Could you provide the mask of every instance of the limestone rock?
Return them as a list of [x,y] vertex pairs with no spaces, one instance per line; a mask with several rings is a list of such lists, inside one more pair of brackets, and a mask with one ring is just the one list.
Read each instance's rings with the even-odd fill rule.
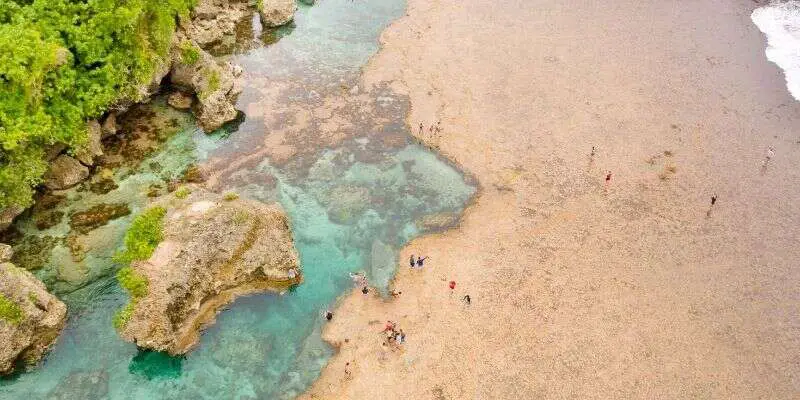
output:
[[98,121],[92,120],[87,123],[87,131],[88,135],[85,147],[76,152],[76,159],[85,165],[92,166],[96,158],[103,155],[103,151],[101,142],[102,136],[102,128]]
[[193,100],[192,96],[183,92],[179,91],[175,91],[168,96],[167,103],[174,108],[180,110],[186,110],[190,108],[192,104]]
[[276,27],[281,26],[291,21],[297,8],[295,0],[258,0],[258,9],[261,16],[261,21],[264,26],[269,27]]
[[47,188],[55,190],[60,190],[69,188],[86,179],[89,175],[88,168],[72,157],[62,154],[51,163],[49,171],[44,175],[44,184]]
[[[174,62],[171,77],[171,82],[178,87],[196,94],[198,100],[194,107],[195,114],[202,128],[208,133],[221,127],[225,122],[232,121],[238,116],[233,104],[237,94],[234,90],[233,66],[229,63],[218,63],[210,54],[199,48],[182,34],[178,34],[173,42],[171,52]],[[189,45],[197,56],[188,61],[183,55]]]
[[13,254],[13,250],[11,246],[7,244],[1,243],[0,244],[0,262],[4,262],[8,261],[12,258]]
[[226,0],[200,0],[193,10],[191,20],[181,20],[181,27],[187,36],[203,49],[207,48],[223,40],[226,35],[233,35],[239,22],[252,16],[252,12],[249,7],[248,1]]
[[118,130],[116,119],[116,112],[110,112],[102,123],[102,136],[101,134],[102,139],[112,136],[116,134]]
[[0,293],[11,311],[7,311],[0,319],[0,374],[9,374],[20,361],[29,365],[37,363],[60,333],[66,321],[67,309],[63,302],[48,292],[45,286],[29,272],[6,262],[0,264]]
[[142,347],[167,352],[173,355],[187,353],[199,340],[199,329],[214,321],[216,313],[238,296],[269,290],[281,291],[301,282],[299,263],[287,217],[277,206],[244,199],[224,200],[221,195],[204,191],[191,185],[192,193],[182,201],[171,194],[158,202],[168,210],[163,223],[164,233],[162,241],[148,260],[132,263],[133,272],[148,281],[147,294],[133,301],[131,316],[120,329],[121,337]]
[[14,219],[25,210],[21,207],[17,206],[10,206],[0,211],[0,231],[4,231],[12,224]]

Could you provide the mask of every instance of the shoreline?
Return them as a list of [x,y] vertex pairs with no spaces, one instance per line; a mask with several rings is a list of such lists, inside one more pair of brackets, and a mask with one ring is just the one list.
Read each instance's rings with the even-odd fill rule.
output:
[[[800,237],[797,227],[800,180],[794,134],[800,126],[800,106],[790,98],[780,70],[764,58],[765,40],[748,16],[759,5],[742,2],[722,11],[713,0],[691,5],[626,2],[601,10],[587,4],[585,9],[564,9],[546,2],[516,2],[501,10],[480,0],[455,5],[409,0],[406,15],[393,22],[381,33],[379,50],[361,72],[366,87],[383,81],[412,100],[407,120],[412,136],[426,144],[413,127],[442,119],[445,141],[432,148],[476,181],[478,190],[454,229],[414,239],[400,253],[400,265],[390,287],[404,292],[398,299],[365,298],[356,290],[337,301],[335,319],[324,327],[323,338],[337,350],[317,380],[301,398],[410,398],[693,397],[792,398],[800,372],[792,361],[800,347],[791,334],[799,329],[797,277],[791,262],[800,256],[791,241]],[[403,349],[383,354],[377,332],[385,319],[394,320],[409,335]],[[408,271],[404,260],[421,251],[432,258],[423,270]],[[756,172],[769,145],[779,154],[760,175]],[[714,28],[700,23],[710,14],[722,20]],[[474,301],[468,308],[457,300],[468,292]],[[447,294],[446,281],[457,280],[456,294]],[[709,209],[708,198],[718,192],[721,201]],[[611,169],[614,178],[606,188],[601,179]],[[351,362],[352,376],[344,376],[344,363]],[[589,148],[596,143],[599,154],[589,158]]]

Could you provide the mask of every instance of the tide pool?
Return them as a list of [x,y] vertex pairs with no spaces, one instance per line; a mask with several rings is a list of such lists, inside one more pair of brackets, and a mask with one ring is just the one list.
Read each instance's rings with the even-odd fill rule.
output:
[[[358,88],[358,72],[377,49],[377,37],[390,21],[402,15],[405,5],[402,0],[325,0],[312,7],[301,5],[293,26],[277,31],[280,40],[270,45],[241,46],[247,50],[226,56],[245,68],[245,86],[237,105],[247,116],[237,128],[205,136],[188,117],[181,120],[179,130],[135,168],[114,172],[118,188],[104,194],[73,190],[59,207],[67,213],[101,203],[126,203],[133,212],[91,232],[82,241],[88,248],[83,260],[75,261],[64,243],[54,246],[49,262],[36,273],[68,304],[70,316],[66,329],[43,364],[31,371],[0,381],[0,397],[11,399],[187,399],[290,399],[303,392],[318,376],[333,350],[321,340],[322,313],[353,286],[348,272],[365,271],[372,285],[384,289],[396,270],[398,250],[411,238],[440,228],[425,218],[459,214],[475,192],[475,187],[447,162],[409,137],[404,121],[408,101],[385,88]],[[172,358],[159,353],[141,351],[120,339],[111,325],[112,314],[128,300],[113,278],[116,267],[110,259],[133,215],[146,207],[149,188],[177,176],[195,162],[210,173],[209,187],[219,192],[234,191],[243,197],[281,204],[289,216],[306,281],[283,295],[267,294],[240,298],[218,316],[216,323],[203,334],[199,347],[184,357]],[[44,236],[64,236],[69,228],[65,222],[40,232],[27,220],[17,223],[23,232]]]

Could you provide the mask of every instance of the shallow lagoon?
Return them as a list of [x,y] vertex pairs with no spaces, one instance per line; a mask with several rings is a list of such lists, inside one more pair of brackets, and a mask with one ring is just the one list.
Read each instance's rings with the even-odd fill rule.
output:
[[[397,250],[411,238],[438,227],[426,221],[453,221],[447,217],[460,212],[476,190],[459,172],[409,137],[404,122],[408,101],[381,87],[367,93],[356,85],[360,68],[377,49],[377,36],[391,20],[403,14],[405,3],[399,0],[326,0],[312,7],[300,6],[294,26],[269,35],[281,39],[266,47],[255,39],[231,58],[245,68],[245,88],[236,106],[247,114],[238,128],[207,135],[197,130],[190,118],[180,119],[179,131],[133,170],[118,169],[114,177],[119,187],[105,195],[71,190],[61,207],[66,211],[84,209],[93,204],[125,201],[134,214],[146,206],[149,186],[177,176],[188,166],[197,163],[210,175],[207,184],[216,191],[235,191],[244,197],[281,203],[290,217],[305,276],[304,284],[283,295],[259,295],[238,299],[203,336],[199,348],[182,358],[170,358],[158,353],[142,352],[119,339],[111,325],[112,313],[126,301],[113,276],[115,266],[110,260],[131,217],[118,218],[83,238],[87,251],[84,259],[76,262],[63,244],[56,245],[48,264],[37,272],[70,305],[70,319],[63,334],[43,365],[31,372],[0,382],[0,395],[4,398],[112,398],[116,399],[197,398],[291,398],[303,391],[319,374],[333,350],[321,341],[322,312],[353,285],[347,272],[365,270],[374,286],[385,287],[395,270]],[[22,231],[63,236],[69,228],[64,222],[43,232],[36,231],[29,220],[17,224]]]

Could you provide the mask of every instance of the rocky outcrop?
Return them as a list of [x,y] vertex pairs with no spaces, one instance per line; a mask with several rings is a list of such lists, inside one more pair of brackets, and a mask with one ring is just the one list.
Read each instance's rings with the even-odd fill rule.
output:
[[101,127],[102,133],[101,138],[104,139],[108,137],[112,136],[116,134],[118,130],[117,122],[116,121],[117,113],[111,111],[106,117],[103,122]]
[[58,336],[65,324],[67,312],[66,306],[57,298],[49,293],[43,283],[36,279],[31,273],[6,262],[0,262],[0,339],[0,374],[10,374],[16,365],[23,364],[31,365],[38,362]]
[[13,254],[13,250],[11,246],[7,244],[1,243],[0,244],[0,263],[9,261],[12,258]]
[[200,0],[193,10],[191,20],[181,20],[181,27],[187,36],[203,49],[223,41],[226,36],[230,36],[234,34],[237,24],[243,20],[252,16],[252,11],[247,0]]
[[257,0],[257,7],[261,17],[261,23],[267,27],[276,27],[284,25],[293,20],[294,14],[297,8],[295,0]]
[[213,321],[218,310],[233,301],[237,296],[270,290],[280,291],[301,282],[298,257],[286,216],[277,206],[241,199],[225,200],[219,195],[192,188],[192,193],[182,200],[173,195],[157,202],[168,209],[163,224],[163,240],[148,260],[134,262],[131,267],[138,280],[144,278],[147,283],[146,295],[137,297],[132,306],[129,317],[120,328],[121,337],[142,347],[167,352],[174,355],[186,353],[199,341],[199,330]]
[[208,133],[221,127],[224,123],[236,119],[237,113],[233,105],[240,91],[235,83],[235,68],[229,63],[218,62],[209,54],[200,48],[183,34],[179,33],[175,38],[171,51],[173,62],[173,67],[170,76],[171,83],[182,89],[196,94],[198,100],[193,110],[202,128]]
[[6,229],[13,223],[14,219],[24,211],[23,207],[15,206],[10,206],[0,211],[0,232]]
[[92,166],[96,158],[103,155],[103,150],[101,142],[102,136],[102,129],[100,124],[97,120],[92,120],[87,123],[87,143],[80,150],[75,153],[75,158],[83,164],[87,166]]
[[83,165],[77,160],[67,155],[62,154],[55,159],[50,165],[50,170],[44,175],[44,184],[47,188],[55,190],[61,190],[69,188],[86,179],[89,175],[89,171],[87,167]]

